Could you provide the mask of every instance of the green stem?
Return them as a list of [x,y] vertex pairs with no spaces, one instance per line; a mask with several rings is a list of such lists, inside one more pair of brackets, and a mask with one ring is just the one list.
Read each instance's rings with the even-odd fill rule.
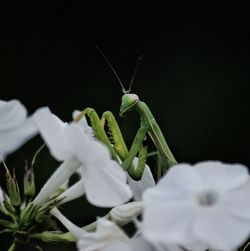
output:
[[[39,233],[31,235],[30,238],[40,239],[41,240],[45,242],[75,242],[77,241],[75,237],[71,234],[71,232],[64,233],[58,232],[44,231],[43,233]],[[97,221],[96,221],[81,228],[87,232],[91,232],[95,230],[96,229]],[[103,217],[103,218],[110,219],[110,215],[108,212],[108,214]]]
[[70,233],[52,232],[48,231],[44,231],[43,233],[32,234],[30,237],[30,238],[37,239],[41,240],[45,242],[75,242],[76,240]]
[[16,249],[16,241],[14,241],[8,250],[9,251],[15,251]]
[[158,153],[157,156],[157,182],[162,176],[162,159],[160,153]]
[[147,154],[147,158],[148,157],[154,156],[159,154],[159,151],[153,151],[155,152],[151,152]]

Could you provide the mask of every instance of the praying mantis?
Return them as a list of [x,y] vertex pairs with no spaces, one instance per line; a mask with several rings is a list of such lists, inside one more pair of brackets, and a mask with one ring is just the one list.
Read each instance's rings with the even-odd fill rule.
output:
[[[119,115],[123,117],[127,112],[135,110],[140,117],[140,127],[137,132],[129,151],[125,143],[117,122],[114,115],[109,111],[104,112],[100,120],[98,115],[94,109],[89,107],[83,110],[75,119],[75,121],[79,121],[83,116],[87,116],[89,119],[96,138],[105,144],[109,149],[114,160],[118,161],[122,161],[121,165],[124,170],[128,171],[131,177],[136,180],[140,179],[143,173],[146,161],[148,155],[147,150],[147,146],[143,146],[143,142],[146,135],[148,134],[152,140],[157,150],[158,160],[162,163],[160,168],[166,169],[177,163],[165,139],[161,130],[148,106],[147,106],[145,102],[141,101],[137,95],[130,93],[132,84],[138,67],[139,60],[143,58],[138,58],[136,66],[128,90],[125,89],[119,77],[112,66],[103,53],[97,46],[96,48],[104,58],[108,65],[115,75],[122,88],[123,95],[122,97]],[[133,161],[138,153],[138,163],[137,167],[134,166]],[[104,128],[106,124],[108,128],[107,134]]]

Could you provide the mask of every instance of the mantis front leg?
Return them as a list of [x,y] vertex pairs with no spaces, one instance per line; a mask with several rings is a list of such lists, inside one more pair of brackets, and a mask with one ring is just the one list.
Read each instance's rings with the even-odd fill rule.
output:
[[109,149],[114,160],[119,161],[116,153],[103,127],[101,125],[101,121],[98,115],[94,109],[89,107],[85,109],[73,120],[76,121],[76,122],[81,120],[82,118],[83,117],[87,115],[89,117],[92,128],[94,132],[96,138],[105,144]]
[[141,126],[138,131],[135,137],[129,152],[127,156],[122,164],[122,167],[126,170],[128,169],[132,162],[135,157],[140,149],[140,148],[142,145],[144,139],[148,130],[148,126],[147,123],[141,123]]
[[[88,116],[89,119],[96,138],[105,144],[109,149],[112,155],[112,158],[118,162],[119,162],[119,158],[123,161],[129,155],[129,164],[127,160],[126,168],[125,169],[122,163],[124,170],[128,171],[131,177],[135,179],[140,179],[142,175],[144,168],[146,160],[146,149],[139,145],[138,149],[133,150],[132,155],[128,150],[123,138],[122,134],[116,120],[114,116],[111,112],[107,111],[108,112],[103,113],[101,120],[96,112],[93,108],[87,108],[81,112],[74,121],[78,121],[84,116]],[[139,161],[138,166],[139,167],[135,168],[132,162],[138,151],[139,151]],[[107,123],[108,128],[108,132],[110,135],[108,136],[104,128]]]
[[[115,118],[113,114],[109,111],[103,113],[101,121],[102,128],[103,127],[107,124],[113,141],[115,150],[120,159],[123,161],[128,158],[129,156],[129,161],[127,161],[127,166],[125,167],[123,162],[122,165],[123,169],[128,171],[131,177],[137,180],[140,179],[144,171],[147,155],[147,147],[145,147],[141,144],[140,144],[138,149],[134,149],[133,152],[129,151],[128,150],[125,142],[124,141],[122,134]],[[136,168],[133,164],[133,161],[137,153],[138,151],[139,153],[138,158],[139,160]]]

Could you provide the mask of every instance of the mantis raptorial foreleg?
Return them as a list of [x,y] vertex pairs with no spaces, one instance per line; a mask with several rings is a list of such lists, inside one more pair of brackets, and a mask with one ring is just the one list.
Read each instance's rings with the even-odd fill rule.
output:
[[[108,111],[107,111],[102,114],[101,124],[104,129],[105,124],[108,124],[107,125],[113,141],[113,147],[114,147],[117,154],[122,161],[123,161],[127,158],[130,153],[127,148],[126,143],[125,143],[121,132],[117,122],[112,112]],[[143,173],[146,162],[147,154],[147,147],[143,146],[142,142],[137,146],[139,146],[138,150],[137,149],[136,153],[138,152],[138,159],[139,159],[137,167],[134,167],[133,162],[134,159],[136,155],[133,154],[133,157],[129,163],[126,168],[124,166],[122,162],[122,167],[129,172],[131,176],[135,179],[140,179]]]
[[148,126],[146,123],[142,122],[141,121],[141,126],[138,131],[135,137],[129,152],[127,156],[123,162],[122,165],[122,167],[126,170],[128,169],[131,163],[137,154],[142,144],[147,132],[148,132]]
[[[123,161],[129,154],[128,150],[119,127],[113,114],[108,111],[103,114],[101,120],[93,108],[87,108],[79,114],[75,120],[75,121],[79,121],[83,116],[87,116],[89,119],[96,138],[105,144],[109,149],[111,153],[114,160],[119,161],[118,157]],[[141,143],[135,153],[139,152],[139,160],[137,168],[132,163],[134,158],[136,154],[134,156],[132,160],[126,168],[123,168],[128,171],[132,178],[136,179],[140,179],[142,175],[145,166],[147,153],[146,148]],[[108,136],[104,129],[105,125],[109,126],[108,127]]]
[[108,127],[108,132],[110,135],[110,137],[113,142],[113,146],[117,154],[121,160],[123,160],[127,157],[128,153],[128,150],[123,138],[123,137],[117,122],[112,112],[108,111],[104,112],[101,118],[101,127],[104,128],[106,124]]
[[114,160],[118,161],[118,158],[116,153],[105,131],[103,126],[101,126],[101,121],[98,115],[94,109],[89,107],[85,109],[73,120],[77,121],[81,120],[82,117],[87,115],[89,117],[91,124],[91,126],[94,132],[96,138],[105,144],[109,149]]

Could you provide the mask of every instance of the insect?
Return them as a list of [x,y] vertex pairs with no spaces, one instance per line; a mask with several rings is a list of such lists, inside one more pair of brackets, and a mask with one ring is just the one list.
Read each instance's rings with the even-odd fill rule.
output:
[[[128,90],[125,89],[119,77],[113,67],[100,49],[97,46],[96,48],[104,58],[106,62],[115,75],[122,88],[123,95],[122,97],[119,115],[123,117],[127,112],[135,110],[140,117],[140,127],[137,132],[129,151],[125,143],[117,122],[112,112],[108,111],[104,112],[100,120],[98,115],[93,108],[87,108],[80,113],[76,120],[80,120],[82,117],[87,115],[90,121],[96,138],[98,139],[108,146],[111,152],[113,159],[122,161],[121,166],[130,173],[131,176],[135,179],[140,179],[143,172],[147,156],[151,154],[147,152],[147,146],[143,146],[143,140],[148,133],[157,150],[159,160],[164,168],[169,167],[177,163],[164,137],[162,132],[149,108],[145,102],[141,101],[136,94],[130,93],[132,84],[138,67],[139,62],[142,58],[138,58],[137,63]],[[137,154],[139,159],[137,168],[133,165],[133,161]],[[108,127],[108,133],[104,129],[106,124]]]

